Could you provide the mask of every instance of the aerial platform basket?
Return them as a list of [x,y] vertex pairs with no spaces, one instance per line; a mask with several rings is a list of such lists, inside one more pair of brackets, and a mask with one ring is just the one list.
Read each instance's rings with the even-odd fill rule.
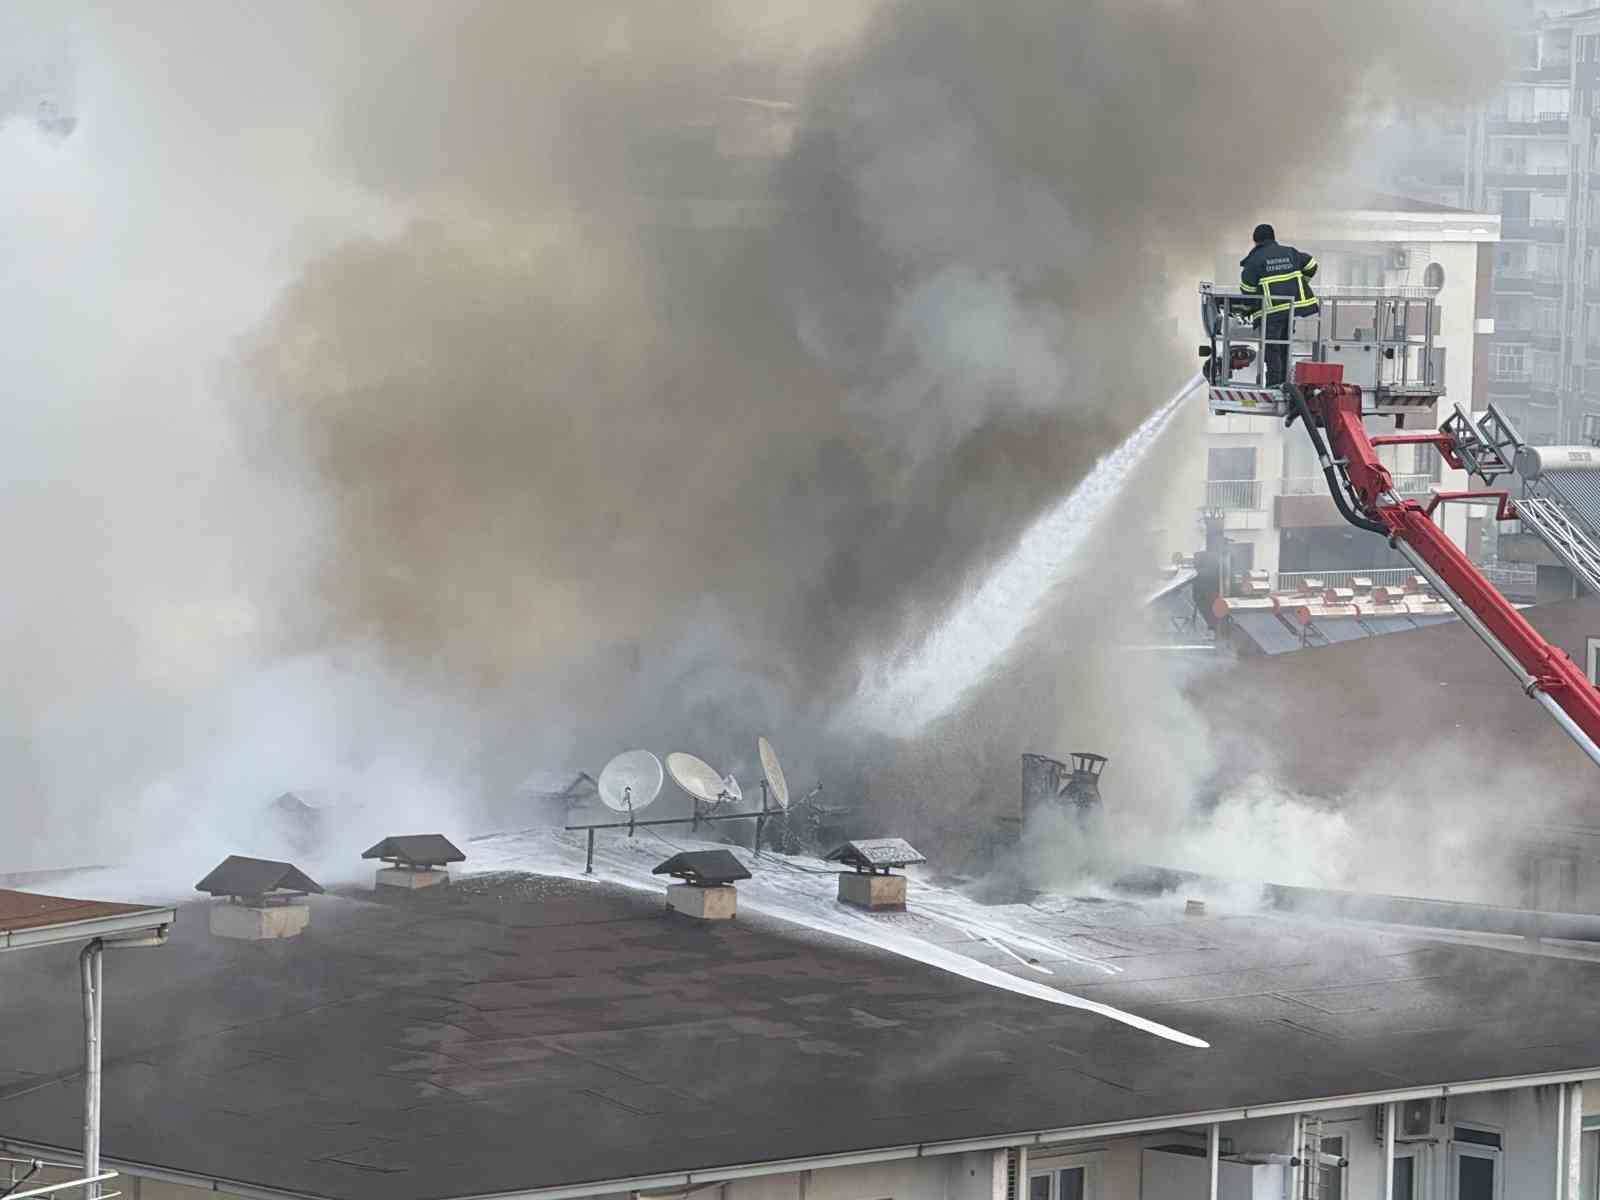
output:
[[1202,282],[1200,286],[1201,316],[1208,341],[1200,346],[1212,413],[1282,417],[1289,411],[1282,386],[1267,384],[1268,348],[1286,346],[1291,379],[1297,363],[1339,364],[1343,381],[1361,386],[1363,415],[1428,416],[1445,391],[1437,355],[1438,311],[1432,289],[1413,287],[1332,289],[1318,297],[1320,311],[1310,315],[1291,314],[1286,337],[1268,338],[1267,322],[1250,320],[1248,315],[1261,296]]

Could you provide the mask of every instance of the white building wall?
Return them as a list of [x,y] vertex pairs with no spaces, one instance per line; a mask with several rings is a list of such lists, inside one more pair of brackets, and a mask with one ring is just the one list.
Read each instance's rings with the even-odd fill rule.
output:
[[[1340,283],[1342,274],[1382,262],[1380,281],[1386,286],[1424,286],[1432,263],[1443,269],[1444,281],[1436,297],[1441,324],[1435,344],[1444,351],[1446,395],[1440,406],[1440,419],[1456,404],[1472,407],[1479,245],[1498,239],[1499,218],[1482,214],[1349,212],[1290,216],[1277,223],[1284,239],[1317,256],[1322,267],[1314,284],[1323,289]],[[1207,455],[1213,448],[1252,447],[1256,450],[1257,499],[1253,507],[1226,510],[1223,525],[1230,541],[1252,546],[1252,567],[1278,574],[1281,535],[1275,521],[1276,500],[1283,492],[1307,488],[1306,478],[1317,472],[1305,431],[1261,418],[1207,415],[1192,470],[1171,473],[1177,484],[1159,523],[1166,532],[1163,558],[1200,549],[1199,510],[1231,489],[1207,489]],[[1443,509],[1443,527],[1457,544],[1466,548],[1469,510],[1453,504]],[[1237,253],[1219,255],[1217,279],[1232,284],[1237,278]],[[1467,490],[1465,474],[1445,467],[1438,486],[1442,490]],[[1388,420],[1372,423],[1373,432],[1389,431],[1394,425]],[[1395,251],[1405,251],[1405,268],[1394,266]],[[1375,561],[1382,542],[1374,538]]]
[[[1557,1154],[1561,1088],[1546,1086],[1429,1101],[1429,1128],[1423,1136],[1397,1142],[1397,1153],[1416,1157],[1421,1200],[1456,1200],[1452,1154],[1453,1131],[1463,1124],[1498,1132],[1503,1140],[1499,1163],[1501,1200],[1561,1200],[1556,1188],[1566,1164]],[[727,1183],[725,1197],[706,1191],[706,1200],[1005,1200],[1005,1151],[984,1152],[759,1177]],[[1175,1143],[1197,1148],[1205,1146],[1205,1128],[1194,1127],[1028,1148],[1020,1200],[1030,1195],[1025,1177],[1052,1173],[1063,1166],[1084,1166],[1089,1170],[1090,1200],[1204,1200],[1205,1160],[1189,1160],[1190,1170],[1150,1172],[1150,1149]],[[1383,1156],[1378,1105],[1320,1112],[1323,1138],[1341,1138],[1349,1164],[1342,1172],[1340,1196],[1347,1200],[1382,1198]],[[1294,1118],[1284,1116],[1223,1123],[1219,1131],[1235,1154],[1289,1154],[1293,1148]],[[1256,1191],[1241,1190],[1241,1170],[1234,1170],[1228,1196],[1259,1195],[1267,1183],[1273,1200],[1281,1200],[1282,1171],[1274,1166],[1256,1169]],[[1584,1139],[1585,1178],[1594,1180],[1597,1139],[1592,1131]],[[1592,1106],[1600,1095],[1599,1080],[1586,1089]],[[1199,1181],[1179,1184],[1175,1193],[1173,1179]],[[1174,1158],[1159,1165],[1183,1165]]]

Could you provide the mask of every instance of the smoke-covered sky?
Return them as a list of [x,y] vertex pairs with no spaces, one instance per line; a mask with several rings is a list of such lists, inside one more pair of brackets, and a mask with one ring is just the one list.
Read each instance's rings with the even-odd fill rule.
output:
[[[12,667],[0,775],[23,866],[184,836],[248,851],[256,804],[288,787],[341,786],[390,819],[505,794],[525,770],[564,761],[591,768],[623,745],[687,746],[729,767],[747,766],[757,731],[791,748],[802,780],[827,756],[820,730],[863,670],[913,643],[1018,535],[1193,371],[1186,315],[1195,277],[1277,206],[1328,195],[1374,111],[1409,100],[1466,100],[1502,67],[1497,9],[1442,0],[1262,4],[1173,0],[785,3],[146,3],[73,6],[32,1],[11,18],[67,31],[79,129],[54,142],[20,116],[0,127],[7,429],[0,455],[10,582],[0,606],[0,636]],[[1428,29],[1428,53],[1372,29]],[[988,748],[1005,712],[964,725]],[[1120,557],[1090,565],[1131,580],[1145,566]]]

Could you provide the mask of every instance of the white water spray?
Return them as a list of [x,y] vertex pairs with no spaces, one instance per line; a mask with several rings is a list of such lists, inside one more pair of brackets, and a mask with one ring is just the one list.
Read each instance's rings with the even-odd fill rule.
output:
[[1204,381],[1197,374],[1119,446],[1102,458],[1076,488],[1025,530],[1014,550],[989,573],[977,589],[967,594],[918,646],[899,653],[866,672],[859,690],[834,718],[839,727],[871,730],[895,737],[910,737],[933,721],[951,712],[970,689],[982,682],[1023,635],[1052,589],[1061,581],[1071,561],[1121,491],[1126,480],[1163,433],[1185,401]]

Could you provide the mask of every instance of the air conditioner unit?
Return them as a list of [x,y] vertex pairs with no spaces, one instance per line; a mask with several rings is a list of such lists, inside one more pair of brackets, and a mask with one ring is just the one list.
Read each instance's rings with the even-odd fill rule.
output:
[[1418,1099],[1402,1103],[1397,1117],[1397,1127],[1401,1136],[1412,1137],[1424,1137],[1431,1130],[1433,1105],[1429,1099]]
[[[1397,1138],[1423,1138],[1429,1135],[1433,1122],[1433,1105],[1430,1100],[1421,1099],[1396,1103],[1395,1130]],[[1385,1105],[1379,1105],[1374,1109],[1376,1142],[1381,1145],[1384,1139]]]

